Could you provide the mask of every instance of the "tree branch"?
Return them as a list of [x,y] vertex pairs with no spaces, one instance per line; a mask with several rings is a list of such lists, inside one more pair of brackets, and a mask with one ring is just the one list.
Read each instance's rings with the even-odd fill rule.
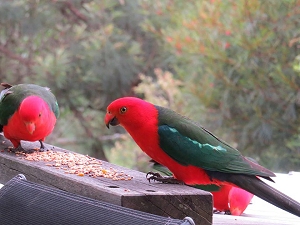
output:
[[64,3],[67,7],[78,19],[84,21],[82,22],[88,23],[88,19],[75,7],[74,6],[70,1],[65,1]]
[[21,56],[14,53],[5,47],[6,46],[0,45],[0,52],[2,52],[6,56],[12,59],[16,60],[22,64],[27,65],[25,66],[30,66],[36,64],[33,61],[26,59],[22,57]]

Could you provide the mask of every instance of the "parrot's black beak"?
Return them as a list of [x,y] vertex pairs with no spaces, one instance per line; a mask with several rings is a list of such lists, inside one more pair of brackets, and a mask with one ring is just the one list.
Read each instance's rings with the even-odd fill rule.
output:
[[105,118],[106,128],[107,126],[108,130],[110,125],[115,126],[119,125],[119,122],[117,118],[115,117],[111,117],[110,113],[109,115],[108,113]]

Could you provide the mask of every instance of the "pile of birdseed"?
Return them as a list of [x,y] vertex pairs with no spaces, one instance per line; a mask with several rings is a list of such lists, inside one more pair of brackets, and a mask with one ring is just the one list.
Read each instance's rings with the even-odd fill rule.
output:
[[109,169],[102,167],[102,162],[94,158],[87,155],[83,155],[75,153],[48,150],[43,152],[37,151],[30,153],[17,152],[16,155],[21,157],[26,160],[31,161],[42,161],[47,164],[44,165],[64,170],[68,174],[74,174],[80,176],[84,176],[86,175],[94,178],[99,177],[103,177],[111,179],[116,181],[121,180],[131,180],[133,177],[127,174],[122,171],[118,171],[111,167]]

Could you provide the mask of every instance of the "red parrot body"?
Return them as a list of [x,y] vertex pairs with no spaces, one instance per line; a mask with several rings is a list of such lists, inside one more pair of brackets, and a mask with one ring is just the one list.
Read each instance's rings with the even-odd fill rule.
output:
[[253,194],[250,193],[240,188],[230,185],[225,185],[221,186],[219,191],[211,192],[213,195],[214,204],[214,208],[218,211],[222,212],[229,213],[232,215],[238,216],[242,214],[249,204],[252,198],[253,198]]
[[240,188],[234,187],[233,186],[229,193],[228,198],[229,206],[231,215],[233,215],[238,216],[242,214],[249,204],[254,195]]
[[[160,164],[166,166],[169,170],[173,172],[173,176],[187,184],[192,185],[199,184],[199,180],[201,184],[222,183],[217,180],[213,182],[205,172],[202,168],[191,165],[183,165],[174,160],[162,150],[159,145],[158,127],[157,125],[158,123],[157,118],[158,114],[157,110],[153,107],[153,108],[145,106],[148,115],[152,115],[154,116],[144,118],[145,126],[136,126],[130,125],[135,118],[141,119],[141,115],[137,114],[133,112],[131,117],[122,117],[122,123],[127,131],[132,137],[140,148],[151,158]],[[142,104],[140,107],[144,107]],[[143,102],[139,103],[143,104]]]
[[[219,186],[213,185],[194,185],[193,187],[211,192],[213,196],[213,203],[214,209],[218,212],[225,212],[225,214],[229,214],[233,215],[238,216],[242,214],[249,204],[253,196],[254,195],[242,189],[235,187],[231,185],[223,185]],[[152,168],[168,176],[173,176],[172,172],[166,167],[158,163],[151,159],[152,164]]]
[[155,105],[140,99],[132,97],[125,97],[113,101],[107,108],[107,112],[105,118],[106,127],[119,125],[123,126],[143,151],[155,161],[162,165],[166,166],[173,174],[175,178],[189,185],[209,185],[214,184],[219,186],[224,185],[229,185],[242,188],[252,193],[274,205],[295,215],[300,216],[300,204],[296,201],[263,182],[259,177],[272,181],[271,177],[276,175],[273,172],[249,160],[240,154],[240,152],[218,138],[195,122],[169,109]]
[[217,191],[211,192],[213,196],[214,207],[217,211],[224,212],[228,212],[230,211],[229,204],[229,193],[232,188],[232,186],[230,185],[225,185],[221,186],[219,191]]
[[40,141],[42,146],[42,142],[53,130],[56,123],[56,119],[59,114],[57,102],[54,96],[49,89],[35,85],[29,84],[22,84],[7,88],[1,92],[0,109],[0,120],[4,136],[11,141],[15,148],[20,147],[21,140],[30,141]]

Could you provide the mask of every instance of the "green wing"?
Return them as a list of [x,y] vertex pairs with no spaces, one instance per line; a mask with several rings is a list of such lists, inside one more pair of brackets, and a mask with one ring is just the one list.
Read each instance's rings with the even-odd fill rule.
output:
[[43,87],[33,84],[21,84],[10,87],[9,86],[9,85],[4,86],[6,87],[0,94],[0,124],[5,126],[8,122],[8,120],[14,113],[18,108],[23,99],[31,95],[37,95],[44,99],[47,103],[57,118],[59,117],[59,109],[58,104],[55,97],[51,92],[49,88]]
[[235,173],[252,175],[256,175],[264,177],[275,176],[274,173],[259,165],[250,161],[241,155],[239,151],[233,148],[202,127],[191,120],[163,107],[155,106],[157,108],[159,117],[158,132],[160,140],[160,147],[172,158],[182,165],[193,165],[209,171],[213,171],[227,173]]

